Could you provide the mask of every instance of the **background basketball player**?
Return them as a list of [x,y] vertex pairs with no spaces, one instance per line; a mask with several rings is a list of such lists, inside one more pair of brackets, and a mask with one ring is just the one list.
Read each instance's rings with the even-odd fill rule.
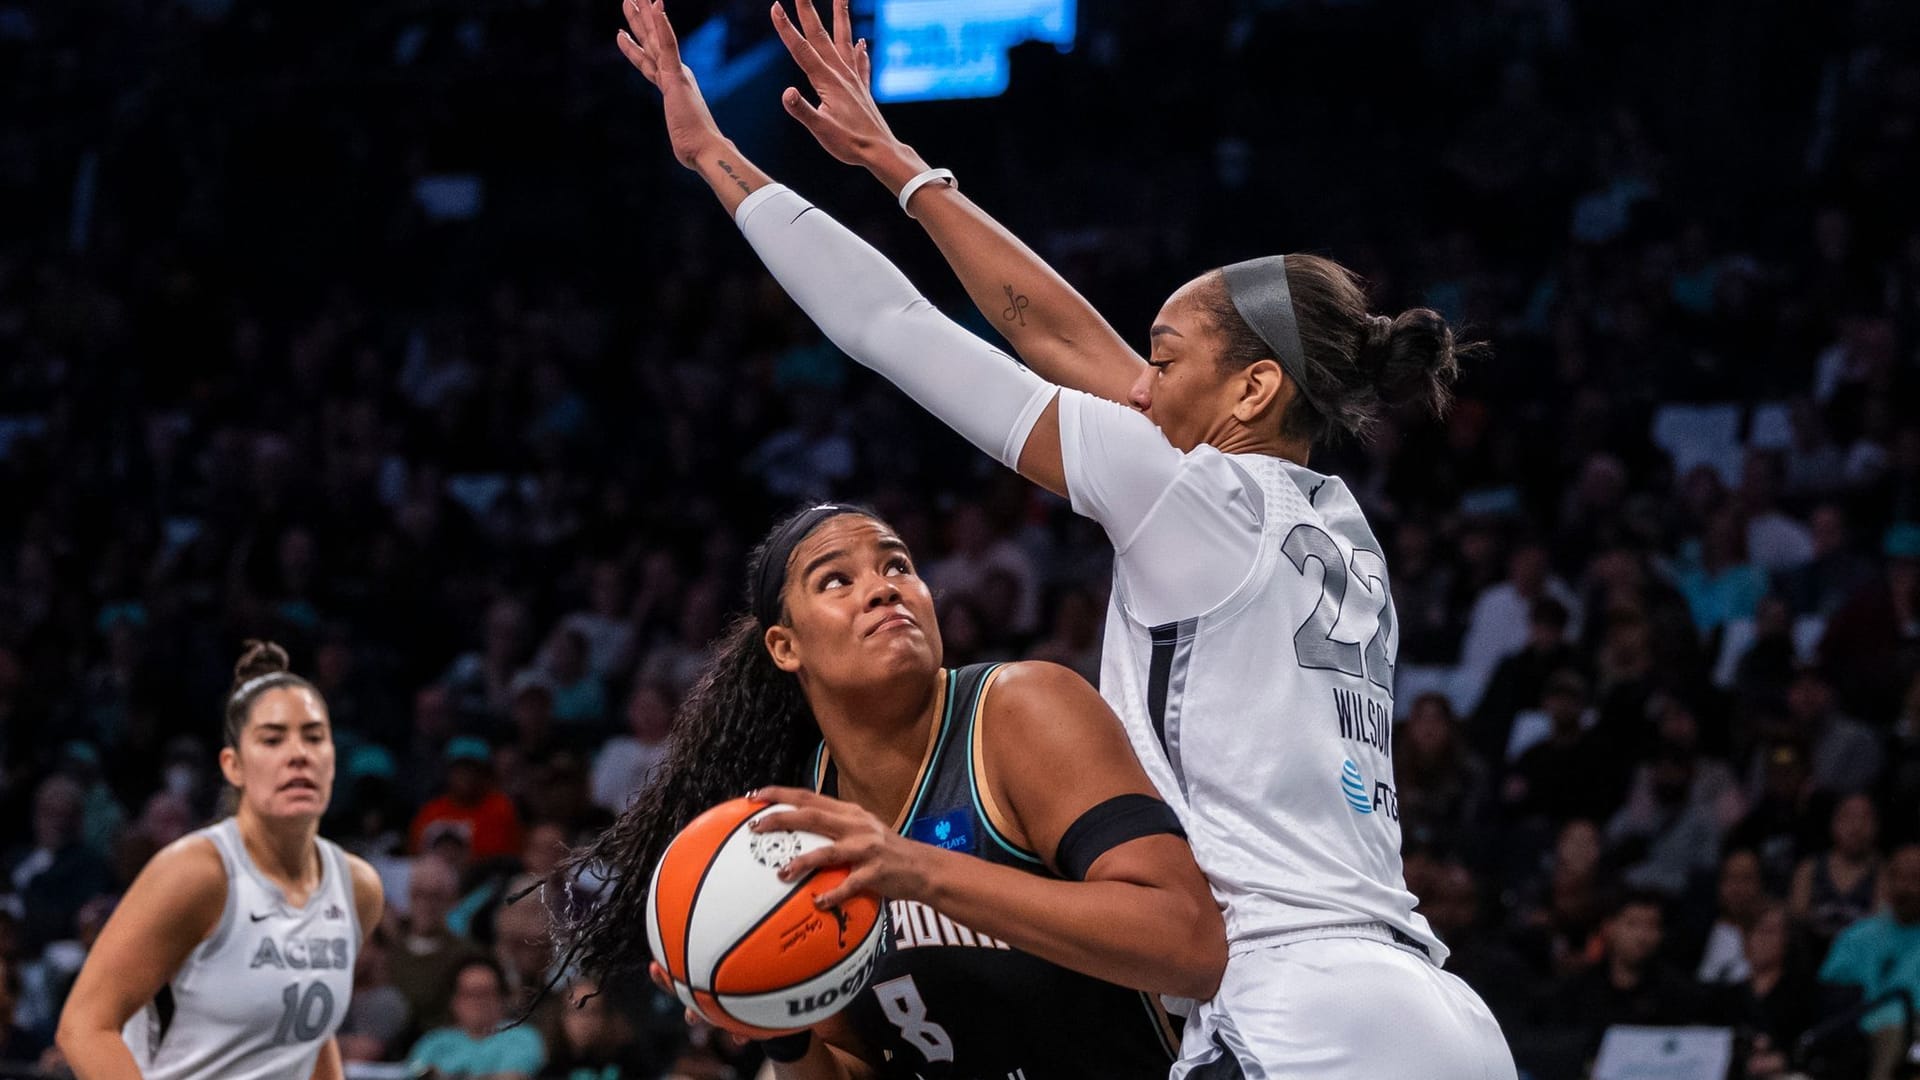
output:
[[359,946],[379,920],[384,899],[379,881],[371,866],[318,836],[319,822],[331,797],[336,758],[326,704],[311,683],[289,671],[287,653],[273,643],[248,642],[227,700],[220,768],[239,798],[235,815],[174,842],[147,863],[102,931],[62,1012],[57,1040],[78,1080],[308,1080],[339,1080],[343,1069],[333,1034],[346,1013]]

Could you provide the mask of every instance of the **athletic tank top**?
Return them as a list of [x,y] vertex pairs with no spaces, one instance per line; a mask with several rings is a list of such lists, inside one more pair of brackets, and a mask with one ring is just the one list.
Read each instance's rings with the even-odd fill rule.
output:
[[233,817],[195,833],[213,842],[227,874],[226,906],[216,929],[191,954],[167,985],[128,1022],[122,1033],[145,1080],[183,1080],[218,1077],[222,1080],[309,1080],[322,1047],[344,1020],[361,936],[347,856],[333,843],[318,838],[323,878],[304,907],[294,908],[249,858]]
[[1353,924],[1382,923],[1441,963],[1447,955],[1404,884],[1398,804],[1393,771],[1393,678],[1398,636],[1383,549],[1343,480],[1265,455],[1224,455],[1202,446],[1156,514],[1201,513],[1181,500],[1200,499],[1242,507],[1259,534],[1253,565],[1231,596],[1190,618],[1149,626],[1130,607],[1126,575],[1117,567],[1105,632],[1100,690],[1125,723],[1143,767],[1183,820],[1197,861],[1224,907],[1229,941],[1236,945],[1283,933]]
[[[888,900],[888,923],[867,989],[849,1006],[846,1014],[866,1045],[880,1054],[879,1075],[890,1080],[1165,1080],[1179,1039],[1156,998],[1075,972],[1028,954],[963,925],[918,901]],[[995,825],[977,780],[981,764],[976,722],[998,665],[975,665],[947,672],[945,707],[901,831],[910,838],[1038,875],[1054,876],[1038,855],[1013,845]],[[814,787],[829,796],[837,792],[837,773],[823,746],[815,758]]]

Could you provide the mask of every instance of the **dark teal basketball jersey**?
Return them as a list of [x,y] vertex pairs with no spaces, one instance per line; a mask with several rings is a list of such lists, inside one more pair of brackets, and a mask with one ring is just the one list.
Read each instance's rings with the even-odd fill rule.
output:
[[[1165,1080],[1179,1041],[1157,998],[1060,967],[958,923],[919,901],[891,900],[886,904],[889,923],[867,989],[849,1006],[846,1014],[864,1042],[882,1056],[881,1077],[913,1080]],[[976,721],[997,665],[976,665],[949,672],[941,725],[900,831],[910,838],[1039,875],[1055,877],[1038,855],[1013,845],[993,824],[978,784]],[[813,769],[814,788],[831,796],[837,791],[837,774],[822,745]]]

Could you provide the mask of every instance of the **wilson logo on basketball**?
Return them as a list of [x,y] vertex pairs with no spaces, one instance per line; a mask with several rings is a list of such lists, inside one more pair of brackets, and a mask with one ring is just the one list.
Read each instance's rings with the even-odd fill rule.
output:
[[792,1017],[806,1016],[828,1008],[858,992],[864,985],[867,971],[864,969],[842,981],[838,986],[831,987],[817,994],[786,1000],[787,1016]]

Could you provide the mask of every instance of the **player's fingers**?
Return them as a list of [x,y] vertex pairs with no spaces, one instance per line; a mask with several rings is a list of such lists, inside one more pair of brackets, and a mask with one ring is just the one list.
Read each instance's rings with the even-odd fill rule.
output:
[[834,24],[832,30],[837,53],[844,59],[851,61],[854,45],[851,29],[850,0],[834,0]]
[[776,872],[780,880],[788,882],[796,881],[815,871],[826,867],[846,865],[852,861],[853,853],[839,844],[834,844],[807,852],[794,858]]
[[781,102],[786,111],[818,138],[824,138],[831,126],[831,122],[795,88],[789,87],[783,91]]
[[644,50],[625,30],[616,33],[616,43],[625,58],[651,82],[657,83],[657,68],[646,54]]
[[815,897],[815,906],[820,909],[832,908],[843,904],[863,893],[871,891],[870,882],[873,876],[872,872],[863,868],[850,873],[839,885]]
[[856,47],[854,69],[862,87],[871,87],[871,59],[869,45],[867,39],[861,38]]
[[750,827],[750,831],[757,833],[782,832],[807,832],[837,840],[851,826],[842,816],[827,808],[813,807],[772,814],[757,820]]
[[673,993],[671,982],[665,970],[656,962],[650,962],[649,967],[649,974],[653,982],[664,992]]
[[795,11],[799,25],[808,40],[822,57],[831,57],[836,55],[833,50],[834,40],[822,21],[812,0],[794,0]]
[[657,30],[654,24],[649,7],[641,0],[624,0],[623,11],[635,41],[654,55],[653,50],[657,49]]
[[651,0],[647,12],[654,37],[648,44],[650,51],[657,54],[657,60],[667,69],[677,68],[680,63],[677,38],[665,13],[663,0]]
[[751,791],[746,797],[751,800],[771,804],[786,804],[798,807],[818,806],[833,801],[809,789],[775,785],[771,785]]
[[793,58],[816,88],[826,79],[831,78],[831,69],[810,40],[795,26],[782,5],[776,2],[772,5],[771,17],[777,33]]

